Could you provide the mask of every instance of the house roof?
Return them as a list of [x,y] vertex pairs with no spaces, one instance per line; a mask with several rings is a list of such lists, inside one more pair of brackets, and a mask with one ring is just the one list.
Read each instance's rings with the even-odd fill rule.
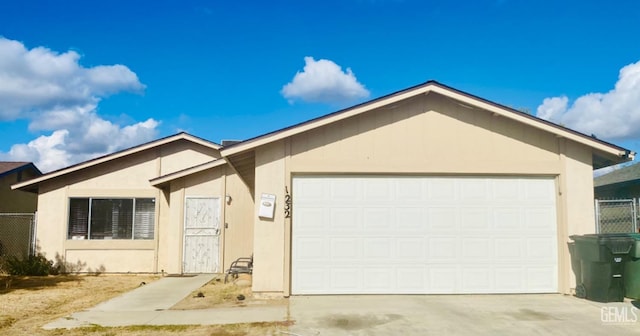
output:
[[26,189],[44,181],[97,165],[152,148],[180,140],[185,140],[202,145],[203,146],[218,150],[222,147],[215,143],[189,134],[184,132],[183,132],[149,142],[127,149],[116,152],[83,162],[45,174],[37,178],[24,182],[13,185],[11,189]]
[[178,171],[158,177],[154,178],[149,181],[152,186],[159,187],[173,180],[186,176],[209,169],[216,167],[221,166],[227,163],[225,159],[217,159],[202,164],[191,167]]
[[636,163],[619,169],[614,170],[606,174],[594,178],[594,187],[601,187],[621,183],[636,181],[640,182],[640,163]]
[[38,175],[42,175],[41,171],[31,162],[18,162],[0,161],[0,177],[2,177],[16,172],[21,171],[28,169],[32,169]]
[[487,110],[497,116],[502,116],[554,134],[558,137],[562,137],[591,147],[597,151],[598,155],[594,155],[594,169],[632,160],[635,153],[629,150],[531,115],[484,99],[433,81],[428,82],[403,90],[339,111],[247,140],[221,149],[221,156],[227,157],[251,150],[260,146],[348,118],[419,95],[435,93],[455,100],[460,104],[471,109]]

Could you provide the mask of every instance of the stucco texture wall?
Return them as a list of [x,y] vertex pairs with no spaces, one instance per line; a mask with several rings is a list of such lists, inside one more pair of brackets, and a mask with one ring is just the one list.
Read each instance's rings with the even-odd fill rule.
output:
[[[93,166],[42,182],[39,187],[38,205],[37,245],[48,259],[61,258],[74,265],[84,265],[84,270],[100,269],[106,272],[159,272],[163,269],[180,271],[180,236],[175,237],[171,235],[182,232],[174,228],[182,225],[183,221],[179,214],[175,214],[170,205],[184,203],[184,198],[175,199],[175,194],[154,187],[148,182],[153,178],[182,169],[210,161],[218,155],[215,150],[196,144],[180,140]],[[151,240],[67,240],[69,197],[140,198],[152,198],[156,199],[155,237]],[[195,176],[180,183],[191,192],[216,195],[220,195],[220,184],[210,180],[204,181],[201,176]]]
[[[414,174],[423,175],[507,175],[546,176],[555,177],[562,190],[558,194],[559,219],[559,243],[566,245],[569,234],[587,232],[593,226],[591,148],[560,138],[555,135],[492,113],[460,104],[446,97],[432,93],[423,95],[287,138],[256,149],[256,198],[263,192],[273,193],[282,201],[285,186],[290,187],[292,176],[297,174],[336,173]],[[253,289],[257,292],[277,292],[288,293],[289,261],[284,255],[290,251],[290,223],[283,218],[282,202],[279,201],[274,221],[256,220],[254,247],[256,255],[256,265]],[[569,261],[564,250],[559,257],[560,287],[566,293],[571,285]]]

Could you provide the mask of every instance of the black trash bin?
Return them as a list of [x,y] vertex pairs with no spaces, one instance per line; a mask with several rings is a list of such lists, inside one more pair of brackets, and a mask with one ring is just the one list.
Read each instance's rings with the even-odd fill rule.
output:
[[574,235],[569,238],[575,241],[574,251],[580,262],[580,279],[576,279],[576,296],[599,302],[622,302],[625,296],[624,289],[624,263],[630,259],[630,252],[635,243],[634,239],[625,234],[587,234],[585,235]]

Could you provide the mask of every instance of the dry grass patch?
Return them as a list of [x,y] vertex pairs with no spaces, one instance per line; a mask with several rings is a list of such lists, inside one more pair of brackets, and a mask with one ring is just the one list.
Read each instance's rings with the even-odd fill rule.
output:
[[52,333],[40,329],[42,325],[54,320],[91,307],[99,303],[140,286],[141,282],[150,282],[158,278],[157,276],[145,275],[103,275],[97,276],[75,275],[60,275],[58,276],[26,277],[16,277],[0,276],[0,335],[48,335]]
[[[188,336],[213,335],[228,336],[287,335],[287,331],[292,322],[271,322],[205,326],[193,325],[183,325],[110,327],[94,326],[71,329],[43,330],[42,326],[52,321],[92,307],[99,303],[139,287],[142,282],[150,283],[160,277],[149,275],[101,275],[97,276],[77,275],[34,277],[12,277],[10,287],[4,288],[9,278],[0,275],[0,335],[26,335],[105,336],[127,335],[132,336],[165,336],[178,334]],[[286,303],[286,299],[278,300],[261,300],[253,298],[250,288],[250,277],[240,276],[239,282],[224,284],[224,280],[210,282],[171,309],[195,309],[230,306],[236,306],[280,302]],[[236,299],[239,294],[245,295],[245,301]],[[204,297],[197,297],[200,291]]]
[[251,289],[251,275],[247,274],[240,274],[238,278],[225,284],[224,281],[224,275],[219,275],[199,289],[195,291],[171,308],[176,310],[203,309],[219,307],[238,307],[252,305],[277,304],[287,304],[286,299],[260,299],[253,296]]
[[109,328],[107,327],[95,326],[67,330],[63,329],[47,332],[43,335],[85,336],[115,336],[119,335],[136,336],[168,336],[178,334],[182,336],[253,336],[280,335],[278,336],[291,335],[287,331],[292,322],[263,322],[259,323],[236,324],[222,325],[203,326],[195,325],[178,325],[156,326],[139,326],[117,327]]

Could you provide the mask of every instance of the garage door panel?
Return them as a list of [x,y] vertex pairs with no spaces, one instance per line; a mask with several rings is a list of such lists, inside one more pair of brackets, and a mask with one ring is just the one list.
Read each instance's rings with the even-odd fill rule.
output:
[[526,239],[526,259],[531,260],[552,260],[550,259],[558,253],[556,248],[557,244],[555,237],[542,237],[538,238],[534,237],[530,237]]
[[478,231],[477,234],[481,234],[491,229],[491,209],[478,207],[476,208],[466,208],[462,207],[459,211],[459,217],[461,225],[465,231]]
[[328,189],[327,192],[331,201],[344,201],[348,202],[361,201],[363,197],[362,186],[362,182],[358,180],[342,180],[338,181],[334,180],[327,185]]
[[426,241],[424,238],[408,237],[400,237],[396,239],[397,243],[397,254],[396,252],[398,262],[425,261]]
[[426,197],[425,186],[422,179],[412,178],[401,178],[395,185],[395,194],[397,199],[401,201],[408,202],[425,201]]
[[458,221],[457,216],[458,212],[456,207],[450,206],[435,206],[427,209],[428,213],[427,218],[427,228],[428,232],[437,234],[439,232],[449,235],[453,230],[458,231]]
[[461,254],[462,258],[470,260],[487,261],[492,261],[494,256],[493,247],[493,240],[488,237],[484,238],[462,238],[461,247]]
[[[361,247],[360,240],[357,238],[346,237],[340,238],[333,237],[329,238],[330,244],[330,252],[324,256],[329,255],[332,261],[335,262],[347,261],[351,262],[359,260],[361,258],[360,253]],[[302,246],[302,247],[306,249],[306,246]]]
[[461,276],[460,283],[462,284],[461,293],[492,293],[494,286],[493,281],[494,270],[489,267],[467,266],[460,271]]
[[363,270],[363,289],[370,293],[378,293],[381,291],[385,291],[391,288],[396,288],[395,278],[396,272],[394,271],[390,272],[388,267],[368,267]]
[[492,200],[495,202],[509,202],[515,199],[521,199],[523,196],[522,183],[513,183],[513,181],[509,179],[500,179],[493,182],[493,196]]
[[526,284],[525,286],[526,273],[524,267],[518,266],[497,266],[494,271],[495,277],[495,286],[498,288],[502,288],[505,292],[510,293],[519,293],[526,292]]
[[506,232],[510,231],[513,232],[517,232],[521,230],[520,225],[522,221],[523,216],[520,209],[515,207],[509,207],[501,206],[493,209],[493,227],[495,232]]
[[425,290],[424,294],[448,294],[457,292],[458,274],[459,273],[458,268],[450,265],[441,265],[429,267],[427,274],[428,274],[429,283],[428,290]]
[[327,223],[328,221],[325,215],[326,211],[322,208],[306,207],[300,207],[296,209],[296,214],[298,221],[299,225],[295,226],[298,233],[313,232],[323,231],[324,223]]
[[295,274],[292,274],[292,279],[297,285],[299,291],[309,293],[319,293],[322,289],[327,287],[329,274],[326,269],[314,267],[314,268],[299,267]]
[[410,232],[421,233],[425,230],[423,228],[425,224],[425,212],[423,208],[413,207],[396,207],[394,214],[394,226],[401,232]]
[[427,186],[427,200],[431,202],[446,202],[457,201],[456,197],[457,193],[455,180],[450,178],[436,178],[438,177],[426,180]]
[[363,222],[364,230],[369,231],[381,231],[385,232],[389,230],[390,223],[394,223],[393,219],[392,209],[383,207],[377,208],[372,208],[368,207],[363,209]]
[[531,232],[548,233],[550,229],[554,229],[554,227],[550,227],[555,223],[555,211],[553,211],[547,207],[545,208],[532,208],[524,210],[525,214],[525,227],[527,231]]
[[368,202],[391,201],[394,197],[394,189],[392,184],[388,179],[382,178],[369,178],[362,180],[363,184],[364,194],[364,201]]
[[450,237],[442,237],[438,238],[428,238],[427,246],[428,250],[428,254],[426,260],[430,263],[449,263],[456,262],[457,256],[459,252],[459,243],[458,238]]
[[325,239],[314,236],[307,237],[303,236],[297,238],[294,243],[294,247],[298,252],[296,256],[298,260],[325,259],[326,259],[329,254],[329,251],[326,246]]
[[[526,282],[529,292],[538,293],[543,293],[548,292],[548,288],[557,286],[556,282],[557,280],[557,268],[554,264],[554,266],[542,267],[528,267],[526,270]],[[556,277],[549,277],[548,274],[554,274]]]
[[501,262],[505,261],[510,262],[519,261],[523,259],[524,253],[526,246],[524,243],[525,241],[522,237],[512,238],[504,238],[500,237],[494,239],[494,262]]
[[420,290],[424,287],[426,281],[425,272],[422,267],[403,267],[399,266],[396,268],[397,280],[397,289],[404,291],[403,293],[415,291]]
[[555,183],[553,179],[483,177],[475,178],[433,177],[404,177],[308,176],[294,179],[293,189],[292,270],[292,294],[332,294],[511,293],[534,293],[557,292],[557,243],[555,203]]
[[395,240],[388,238],[380,237],[378,238],[362,238],[363,246],[363,258],[367,260],[372,263],[385,261],[386,260],[396,260],[395,251]]
[[349,292],[359,290],[361,287],[360,281],[361,277],[360,270],[350,267],[334,267],[330,269],[330,287],[342,292]]
[[490,188],[489,181],[485,179],[476,179],[470,178],[463,181],[456,180],[459,190],[457,194],[457,200],[464,202],[482,202],[487,201],[490,197]]

